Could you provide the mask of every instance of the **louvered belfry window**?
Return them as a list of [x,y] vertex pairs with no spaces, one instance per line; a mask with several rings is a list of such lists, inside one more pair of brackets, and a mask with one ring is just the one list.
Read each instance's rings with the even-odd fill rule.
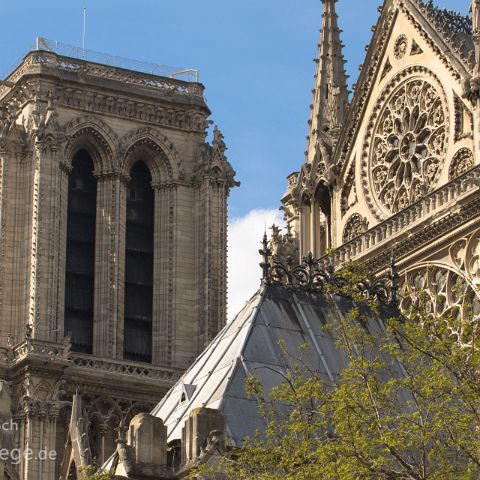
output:
[[94,285],[95,243],[96,203],[96,181],[93,175],[93,162],[87,150],[80,150],[74,157],[72,163],[72,170],[69,176],[68,198],[66,261],[64,330],[66,335],[71,335],[72,351],[92,354],[93,332]]
[[153,251],[154,229],[154,194],[151,184],[151,176],[148,168],[144,162],[140,161],[135,164],[130,173],[131,181],[129,185],[126,208],[126,241],[125,264],[125,312],[124,335],[124,358],[135,361],[152,362],[152,315],[153,293]]

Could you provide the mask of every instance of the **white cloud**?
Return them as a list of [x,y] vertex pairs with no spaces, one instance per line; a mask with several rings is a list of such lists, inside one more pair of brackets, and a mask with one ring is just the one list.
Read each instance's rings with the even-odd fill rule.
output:
[[228,264],[228,316],[229,320],[233,318],[256,291],[260,285],[262,273],[259,265],[261,258],[258,251],[261,247],[261,243],[266,226],[267,234],[271,234],[270,227],[273,223],[283,226],[284,224],[282,212],[278,210],[266,210],[254,209],[242,217],[232,218],[229,223]]

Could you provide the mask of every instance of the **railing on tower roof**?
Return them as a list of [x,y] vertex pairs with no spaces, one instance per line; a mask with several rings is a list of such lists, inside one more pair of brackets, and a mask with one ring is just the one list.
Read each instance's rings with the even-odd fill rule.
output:
[[105,65],[163,77],[174,78],[189,82],[199,83],[199,71],[195,69],[174,67],[155,64],[98,52],[47,39],[40,36],[36,38],[35,50],[41,50],[51,52],[63,56],[74,58]]
[[54,41],[48,40],[42,37],[38,37],[35,44],[20,62],[0,80],[0,99],[10,92],[20,78],[27,72],[38,73],[42,70],[55,69],[59,71],[72,73],[82,76],[97,77],[160,91],[170,94],[186,95],[204,104],[203,86],[199,81],[198,71],[193,69],[181,69],[142,62],[111,55],[104,54]]

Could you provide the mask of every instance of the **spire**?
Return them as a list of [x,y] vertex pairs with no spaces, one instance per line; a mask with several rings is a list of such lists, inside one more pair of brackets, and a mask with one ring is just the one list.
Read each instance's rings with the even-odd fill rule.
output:
[[347,76],[345,72],[345,62],[342,51],[343,44],[341,43],[335,7],[336,0],[322,0],[323,6],[323,20],[318,53],[318,57],[315,61],[317,66],[313,96],[311,119],[309,123],[309,140],[307,156],[307,162],[312,162],[316,152],[321,144],[326,142],[331,145],[337,140],[341,127],[345,120],[348,101]]

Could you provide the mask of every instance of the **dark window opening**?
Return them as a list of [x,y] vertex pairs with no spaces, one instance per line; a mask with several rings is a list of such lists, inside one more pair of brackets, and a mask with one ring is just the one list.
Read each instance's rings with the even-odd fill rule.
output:
[[152,362],[152,320],[153,298],[153,251],[154,229],[154,195],[151,186],[151,176],[146,164],[140,161],[135,164],[130,174],[131,180],[127,197],[126,214],[125,291],[124,349],[124,358],[129,360],[145,362]]
[[317,238],[316,253],[318,257],[325,255],[332,246],[332,215],[331,194],[328,186],[322,183],[319,186],[316,191],[315,200],[317,207],[317,211],[320,218],[318,219],[316,237]]
[[180,440],[174,440],[168,444],[167,451],[167,466],[176,470],[180,468],[181,462],[181,449],[182,445]]
[[302,219],[302,225],[303,223],[302,232],[303,239],[302,244],[302,256],[306,256],[309,252],[314,253],[314,245],[312,245],[312,234],[311,230],[312,222],[311,220],[312,210],[311,202],[309,197],[305,196],[302,201],[303,208]]
[[68,474],[68,480],[77,480],[77,472],[75,463],[74,460],[70,466]]
[[72,170],[69,177],[67,225],[65,296],[64,330],[66,335],[70,335],[73,351],[92,354],[93,335],[95,242],[96,202],[96,181],[93,175],[93,162],[87,151],[81,149],[74,157],[72,163]]

